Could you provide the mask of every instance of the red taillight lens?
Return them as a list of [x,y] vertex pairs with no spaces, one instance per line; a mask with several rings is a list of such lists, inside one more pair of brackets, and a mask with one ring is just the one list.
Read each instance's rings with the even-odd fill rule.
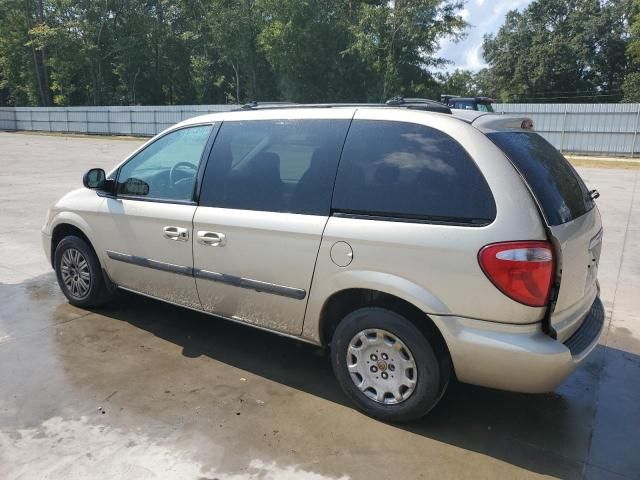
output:
[[506,295],[514,300],[526,305],[536,307],[544,306],[548,303],[554,272],[554,265],[553,250],[550,243],[542,241],[519,241],[517,242],[507,242],[488,245],[481,249],[478,256],[480,265],[483,271],[496,287]]

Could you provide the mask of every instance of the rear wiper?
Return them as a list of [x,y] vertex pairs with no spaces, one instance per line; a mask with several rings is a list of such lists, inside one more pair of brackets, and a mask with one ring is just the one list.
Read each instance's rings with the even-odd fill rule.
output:
[[597,189],[593,189],[588,192],[589,199],[592,200],[599,198],[600,194]]

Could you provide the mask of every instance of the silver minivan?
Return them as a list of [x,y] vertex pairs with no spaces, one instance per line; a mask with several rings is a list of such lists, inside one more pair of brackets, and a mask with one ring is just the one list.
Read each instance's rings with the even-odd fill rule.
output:
[[86,308],[104,304],[120,288],[214,315],[210,321],[233,320],[328,348],[338,382],[356,406],[371,416],[390,421],[409,421],[425,415],[442,396],[450,380],[521,392],[545,392],[556,388],[596,346],[605,319],[596,276],[603,232],[594,190],[590,192],[568,161],[533,129],[530,119],[462,111],[456,113],[416,102],[396,102],[392,105],[251,106],[246,109],[202,116],[179,123],[150,140],[109,173],[97,168],[86,172],[84,187],[64,195],[49,211],[42,233],[43,243],[62,290],[71,304]]

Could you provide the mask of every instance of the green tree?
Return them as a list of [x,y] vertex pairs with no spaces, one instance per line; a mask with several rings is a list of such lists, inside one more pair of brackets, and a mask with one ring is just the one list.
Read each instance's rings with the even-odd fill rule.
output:
[[360,55],[369,66],[377,80],[369,91],[369,99],[382,100],[395,95],[407,96],[417,94],[424,88],[424,84],[434,82],[428,69],[442,67],[446,60],[436,56],[440,41],[447,37],[458,39],[462,37],[466,23],[459,14],[463,1],[417,0],[396,0],[361,4],[361,14],[352,29],[355,40],[349,51]]
[[33,41],[32,30],[43,22],[45,9],[42,2],[38,2],[14,0],[0,0],[0,76],[2,80],[2,88],[9,89],[9,101],[20,104],[48,105],[52,102],[49,87],[49,74],[47,66],[47,51],[41,48]]
[[479,89],[476,80],[476,76],[472,71],[456,69],[453,73],[446,73],[439,76],[439,84],[438,86],[439,94],[449,94],[463,96],[472,96],[479,95]]
[[640,0],[633,0],[632,5],[632,14],[633,16],[629,34],[630,34],[630,40],[627,46],[627,53],[631,60],[636,64],[640,64]]
[[445,62],[435,54],[442,37],[461,37],[465,25],[459,15],[464,0],[212,0],[0,0],[0,101],[18,105],[52,105],[151,104],[243,102],[247,100],[344,101],[381,100],[396,94],[425,95],[433,93],[437,86],[436,76],[429,71]]
[[358,56],[348,51],[353,38],[351,28],[360,11],[360,2],[345,2],[341,0],[261,0],[259,3],[264,16],[269,19],[258,37],[258,43],[276,77],[277,85],[283,99],[290,101],[304,101],[315,102],[348,100],[353,101],[366,99],[367,94],[366,90],[368,69]]
[[623,87],[624,94],[623,101],[631,103],[636,103],[640,102],[640,73],[634,72],[627,75],[624,82]]
[[640,102],[640,0],[633,0],[633,17],[630,29],[630,40],[627,46],[627,54],[630,60],[630,72],[626,77],[624,81],[623,88],[624,95],[623,102]]
[[535,0],[523,12],[513,11],[508,13],[504,24],[496,34],[486,36],[483,45],[485,58],[496,86],[498,96],[504,101],[581,101],[603,98],[616,101],[620,98],[621,87],[627,68],[625,53],[629,20],[632,10],[632,0]]

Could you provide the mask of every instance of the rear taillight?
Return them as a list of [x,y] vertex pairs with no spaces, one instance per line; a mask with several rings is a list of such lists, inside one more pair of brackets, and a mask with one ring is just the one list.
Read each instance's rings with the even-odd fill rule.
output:
[[539,307],[545,306],[549,299],[554,272],[554,263],[553,250],[550,243],[543,241],[515,241],[488,245],[481,249],[478,256],[480,265],[485,274],[499,290],[512,299],[528,306]]

